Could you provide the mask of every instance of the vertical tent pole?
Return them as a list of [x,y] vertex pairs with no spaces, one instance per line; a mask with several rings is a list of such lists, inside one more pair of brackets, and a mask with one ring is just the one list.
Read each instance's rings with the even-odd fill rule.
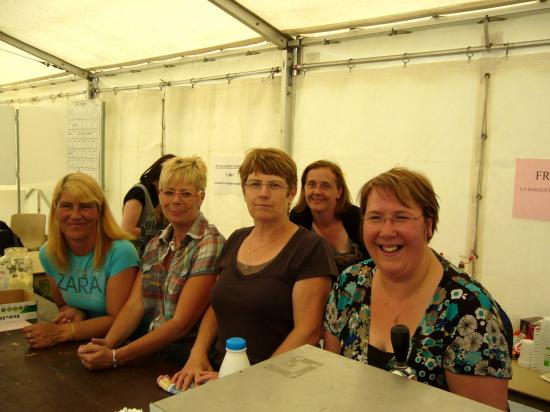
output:
[[15,109],[15,117],[16,139],[16,174],[17,196],[17,209],[18,213],[21,213],[21,202],[20,167],[20,142],[19,119],[19,109]]
[[292,134],[293,124],[293,103],[294,99],[293,84],[293,53],[292,49],[282,50],[283,65],[281,73],[280,104],[280,130],[282,149],[290,155],[292,155],[293,138]]

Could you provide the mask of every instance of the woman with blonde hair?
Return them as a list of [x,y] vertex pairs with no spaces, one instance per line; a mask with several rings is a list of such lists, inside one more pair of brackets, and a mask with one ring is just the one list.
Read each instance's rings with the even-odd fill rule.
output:
[[211,304],[204,317],[193,349],[184,368],[172,377],[177,387],[187,389],[193,380],[197,385],[218,375],[212,369],[218,369],[225,352],[226,339],[237,335],[247,340],[247,352],[250,362],[254,364],[307,343],[316,345],[319,341],[323,311],[331,282],[330,278],[336,275],[336,269],[328,243],[313,233],[290,222],[288,215],[289,206],[296,193],[297,177],[295,162],[284,152],[277,149],[252,149],[247,155],[239,170],[243,194],[249,212],[254,222],[254,226],[236,230],[228,239],[221,258],[220,275],[212,291]]
[[[174,157],[163,164],[159,182],[159,200],[163,214],[170,223],[161,233],[147,244],[142,258],[140,270],[130,296],[104,339],[94,339],[86,345],[79,346],[78,354],[84,366],[90,369],[100,369],[116,367],[144,355],[160,351],[168,358],[182,362],[186,359],[195,339],[199,321],[210,303],[209,294],[219,271],[219,259],[225,240],[215,226],[210,224],[200,211],[205,195],[207,168],[201,157]],[[144,315],[149,320],[148,333],[133,341],[125,342],[136,329]]]
[[128,298],[139,263],[139,258],[133,246],[129,241],[129,235],[119,227],[113,217],[101,187],[92,177],[83,173],[72,173],[65,176],[55,187],[49,216],[48,235],[48,242],[40,248],[39,256],[49,280],[52,295],[60,311],[53,323],[41,323],[29,326],[22,330],[33,348],[48,347],[65,341],[86,339],[106,333],[120,309]]

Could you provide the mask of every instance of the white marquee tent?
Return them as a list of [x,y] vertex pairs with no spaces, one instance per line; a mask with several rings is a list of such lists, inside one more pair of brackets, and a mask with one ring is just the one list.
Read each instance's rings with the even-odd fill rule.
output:
[[238,160],[249,147],[276,146],[291,152],[300,170],[310,162],[324,157],[342,165],[353,196],[368,178],[398,164],[424,172],[432,181],[441,200],[440,225],[431,245],[456,264],[475,254],[478,258],[465,266],[490,289],[514,320],[530,315],[549,315],[550,221],[512,218],[516,159],[550,159],[550,4],[544,1],[478,1],[424,0],[394,2],[379,0],[276,0],[176,0],[98,0],[66,1],[0,0],[0,138],[5,149],[1,155],[0,218],[5,220],[18,211],[49,210],[40,193],[48,199],[57,180],[69,170],[65,136],[68,103],[93,97],[104,105],[104,186],[113,209],[119,218],[124,194],[146,167],[162,153],[200,154],[210,166],[205,215],[226,234],[251,222],[239,192],[215,186],[215,164]]

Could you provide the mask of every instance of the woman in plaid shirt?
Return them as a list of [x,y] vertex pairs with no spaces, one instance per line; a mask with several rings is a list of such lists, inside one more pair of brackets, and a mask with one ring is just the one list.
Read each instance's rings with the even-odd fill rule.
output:
[[[164,231],[148,243],[143,254],[140,271],[129,298],[104,339],[95,339],[79,348],[78,353],[83,364],[90,369],[98,369],[115,367],[141,356],[162,350],[169,352],[176,346],[178,350],[177,359],[184,362],[196,336],[196,326],[209,304],[209,295],[219,270],[218,262],[225,240],[215,226],[210,224],[199,210],[205,196],[206,178],[207,172],[205,162],[199,157],[176,157],[164,163],[160,178],[160,204],[164,215],[170,223]],[[150,321],[148,333],[138,339],[122,345],[136,329],[145,314]]]

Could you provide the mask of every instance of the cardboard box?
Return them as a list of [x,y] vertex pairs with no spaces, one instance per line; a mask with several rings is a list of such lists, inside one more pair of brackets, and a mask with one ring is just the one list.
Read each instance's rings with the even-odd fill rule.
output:
[[17,320],[24,320],[37,319],[37,303],[36,299],[23,289],[15,289],[13,290],[0,290],[0,322],[3,322]]

